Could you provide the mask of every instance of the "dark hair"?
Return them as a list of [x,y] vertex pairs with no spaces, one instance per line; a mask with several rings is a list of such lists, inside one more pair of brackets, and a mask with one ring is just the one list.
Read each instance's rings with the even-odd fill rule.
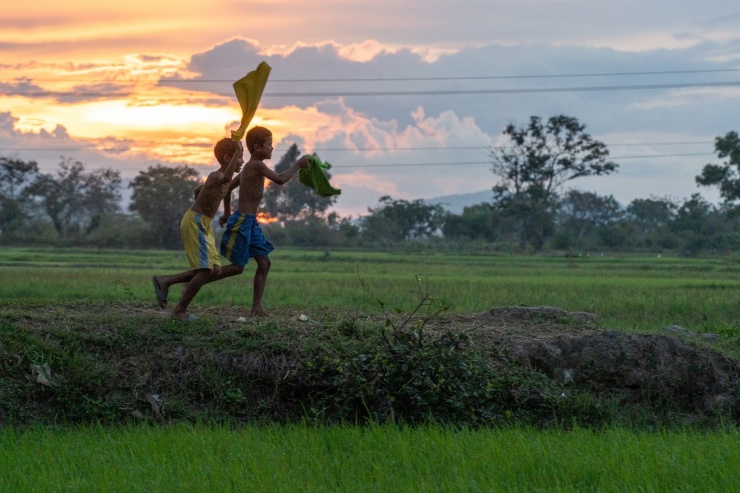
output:
[[222,138],[214,147],[214,154],[216,158],[221,165],[227,165],[228,161],[225,160],[225,155],[229,154],[233,156],[234,152],[238,150],[237,143],[230,138]]
[[272,136],[272,132],[268,129],[264,127],[259,126],[255,126],[248,131],[246,135],[246,142],[247,148],[250,154],[254,152],[254,148],[256,144],[262,145],[268,138]]

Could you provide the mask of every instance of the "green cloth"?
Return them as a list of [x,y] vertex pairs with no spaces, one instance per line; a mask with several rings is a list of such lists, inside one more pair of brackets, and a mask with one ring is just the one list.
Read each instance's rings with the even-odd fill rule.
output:
[[262,61],[255,70],[250,72],[244,77],[233,83],[234,89],[242,111],[241,123],[239,129],[231,132],[231,138],[236,142],[242,139],[256,111],[269,75],[271,68],[267,63]]
[[341,194],[341,190],[333,188],[330,184],[324,170],[328,170],[332,165],[323,162],[314,156],[308,155],[309,165],[305,168],[299,169],[299,182],[314,189],[317,194],[323,197],[328,197]]

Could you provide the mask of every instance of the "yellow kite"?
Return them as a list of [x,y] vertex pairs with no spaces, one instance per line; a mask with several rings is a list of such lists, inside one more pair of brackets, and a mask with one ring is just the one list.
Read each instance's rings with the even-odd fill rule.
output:
[[255,70],[250,72],[244,77],[233,83],[234,89],[242,111],[241,123],[239,129],[231,132],[231,139],[238,142],[244,135],[255,113],[268,78],[271,68],[267,63],[262,61]]

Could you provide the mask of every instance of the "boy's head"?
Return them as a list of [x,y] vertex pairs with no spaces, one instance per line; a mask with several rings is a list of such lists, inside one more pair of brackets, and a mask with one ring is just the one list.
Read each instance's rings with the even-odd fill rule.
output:
[[230,158],[234,153],[238,151],[238,144],[230,138],[224,138],[217,142],[214,148],[214,154],[216,158],[221,165],[228,165],[229,161],[230,160],[226,158],[227,154]]
[[248,131],[246,135],[246,143],[248,151],[252,154],[255,152],[255,145],[262,145],[266,142],[268,138],[272,137],[271,131],[265,127],[255,126]]

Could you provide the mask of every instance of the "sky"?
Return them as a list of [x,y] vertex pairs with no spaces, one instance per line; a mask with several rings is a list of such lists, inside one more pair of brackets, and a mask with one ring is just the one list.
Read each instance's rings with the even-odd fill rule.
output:
[[114,168],[128,181],[154,164],[193,166],[204,176],[216,168],[212,145],[238,127],[241,113],[231,84],[265,61],[273,68],[252,125],[266,125],[274,134],[273,166],[292,143],[332,164],[332,185],[343,190],[333,209],[343,216],[365,215],[386,194],[395,199],[414,200],[488,191],[498,182],[491,170],[490,149],[508,144],[502,132],[506,124],[525,125],[531,117],[573,116],[591,136],[607,145],[611,160],[620,165],[616,174],[568,181],[567,187],[614,197],[624,206],[635,199],[657,197],[683,200],[698,192],[711,202],[719,200],[715,189],[696,186],[695,178],[706,163],[721,163],[714,151],[715,138],[740,129],[740,4],[735,0],[619,0],[467,0],[455,3],[444,0],[324,0],[208,0],[102,2],[89,0],[4,0],[0,24],[0,155],[37,161],[44,172],[54,173],[63,159],[79,160],[87,169]]

